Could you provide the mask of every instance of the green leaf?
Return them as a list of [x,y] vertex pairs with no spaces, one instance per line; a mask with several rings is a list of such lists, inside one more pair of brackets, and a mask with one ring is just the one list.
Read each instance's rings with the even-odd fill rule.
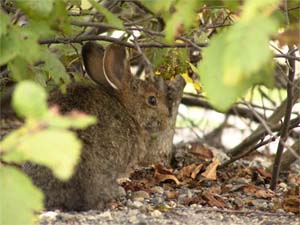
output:
[[276,24],[273,20],[260,16],[258,16],[247,22],[242,21],[231,28],[223,37],[225,40],[225,46],[226,50],[223,52],[224,56],[224,82],[230,85],[238,85],[246,76],[250,76],[269,60],[272,54],[268,46],[269,37],[272,33],[276,31]]
[[34,76],[32,71],[30,69],[31,66],[26,62],[26,60],[18,56],[8,62],[8,67],[10,72],[10,76],[16,81],[21,81],[26,79],[30,79]]
[[19,116],[31,118],[40,118],[46,114],[48,112],[46,99],[47,97],[46,91],[39,85],[32,81],[24,81],[20,83],[19,83],[16,88],[13,94],[13,97],[12,104],[15,110]]
[[167,42],[173,42],[173,41],[175,37],[176,36],[181,33],[183,28],[185,30],[189,29],[194,22],[196,18],[196,7],[198,4],[198,0],[180,0],[176,5],[176,11],[172,16],[167,22],[165,30],[166,38]]
[[74,111],[72,111],[72,112],[63,116],[60,115],[56,113],[49,113],[45,119],[44,117],[44,121],[49,127],[60,128],[65,128],[63,129],[69,128],[80,129],[84,129],[91,125],[95,124],[97,120],[96,117],[92,116],[87,116],[89,115],[80,112]]
[[6,34],[8,29],[7,29],[10,23],[10,19],[8,15],[1,10],[3,9],[0,9],[0,16],[1,20],[0,27],[0,37],[5,34]]
[[124,28],[122,20],[121,20],[107,9],[100,4],[98,3],[94,0],[88,0],[91,5],[100,13],[105,16],[109,24],[115,26],[115,27],[120,29],[123,30]]
[[79,8],[80,6],[81,8],[81,0],[67,0],[66,3],[67,1],[68,5],[73,5]]
[[18,54],[18,46],[15,45],[15,40],[12,39],[10,34],[7,34],[0,37],[0,53],[1,51],[0,58],[0,65],[2,65],[6,64],[11,60],[15,58]]
[[1,52],[0,65],[3,65],[17,56],[21,56],[24,59],[29,63],[31,63],[35,62],[39,60],[41,48],[39,44],[38,43],[38,35],[34,32],[27,28],[23,28],[16,26],[14,26],[10,28],[9,32],[5,35],[1,37],[1,44],[0,48]]
[[53,9],[50,14],[48,19],[48,23],[53,30],[69,34],[71,31],[70,19],[68,15],[67,8],[66,10],[67,4],[66,5],[65,1],[59,0],[55,0],[53,7]]
[[161,13],[163,11],[169,11],[170,7],[175,1],[176,0],[163,0],[165,1],[157,0],[150,0],[152,1],[146,0],[141,0],[141,1],[143,4],[144,5],[150,9],[154,12],[157,13]]
[[[290,24],[294,24],[293,23],[297,24],[299,30],[300,21],[299,23],[300,13],[300,9],[299,11],[300,5],[300,1],[295,0],[293,1],[287,1],[287,8],[291,10],[288,10],[288,14],[290,22]],[[299,40],[299,36],[298,34],[298,38]]]
[[41,191],[33,185],[30,179],[16,168],[5,166],[0,167],[0,213],[1,211],[0,220],[0,224],[6,225],[27,224],[35,224],[36,215],[35,213],[43,209],[43,195]]
[[52,9],[54,0],[47,0],[37,1],[27,0],[29,1],[23,0],[16,0],[17,5],[24,13],[30,17],[35,18],[47,18],[50,13]]
[[[3,159],[8,162],[22,162],[30,160],[35,163],[49,167],[53,171],[54,175],[63,180],[70,178],[79,159],[81,146],[81,142],[77,138],[75,134],[70,131],[59,129],[48,129],[35,132],[22,138],[20,142],[14,151],[9,151],[4,155]],[[2,148],[8,148],[7,143],[4,142]]]
[[56,84],[61,84],[62,81],[67,84],[70,80],[70,78],[64,66],[55,54],[51,53],[48,48],[44,48],[41,57],[41,61],[42,59],[45,63],[43,66],[44,69],[48,74],[50,78],[53,78]]
[[247,0],[243,8],[244,9],[243,12],[242,19],[246,21],[254,18],[259,15],[265,17],[270,16],[270,15],[277,7],[280,1],[281,0],[263,0],[265,1],[257,0]]
[[39,39],[44,39],[48,38],[53,37],[55,36],[55,32],[52,30],[51,29],[49,25],[49,21],[47,20],[30,20],[32,21],[28,21],[27,25],[26,23],[26,28],[30,30],[37,35]]
[[[219,110],[224,111],[228,109],[238,98],[243,96],[252,85],[257,84],[262,84],[269,85],[273,82],[267,74],[271,73],[262,73],[258,72],[271,60],[271,52],[268,46],[269,42],[269,38],[272,33],[276,31],[277,25],[271,16],[260,14],[261,11],[269,11],[261,7],[262,3],[258,8],[250,2],[246,14],[246,16],[242,15],[241,20],[235,25],[224,32],[217,35],[212,39],[208,48],[204,49],[203,54],[203,59],[198,65],[199,73],[203,84],[203,88],[210,102]],[[273,3],[269,7],[273,7]]]

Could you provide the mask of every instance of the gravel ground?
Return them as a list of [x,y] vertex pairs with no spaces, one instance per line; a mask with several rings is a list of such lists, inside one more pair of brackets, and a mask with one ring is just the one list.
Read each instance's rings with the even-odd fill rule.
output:
[[202,207],[197,205],[193,205],[189,207],[187,207],[172,209],[167,212],[161,212],[157,210],[149,211],[138,209],[125,208],[121,210],[108,210],[103,212],[97,211],[91,211],[80,213],[66,213],[49,211],[42,214],[41,213],[39,225],[44,225],[48,224],[59,225],[70,224],[75,225],[83,224],[87,225],[106,224],[111,224],[118,225],[116,224],[157,225],[168,224],[172,225],[187,224],[249,224],[253,225],[256,224],[269,224],[300,225],[300,217],[296,215],[284,213],[269,213],[258,211],[233,211]]

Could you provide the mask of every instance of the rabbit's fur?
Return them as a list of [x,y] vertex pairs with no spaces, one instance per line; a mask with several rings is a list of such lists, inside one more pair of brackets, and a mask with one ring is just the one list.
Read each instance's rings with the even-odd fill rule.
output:
[[129,64],[126,60],[126,52],[123,47],[113,44],[109,45],[105,50],[98,44],[90,42],[84,45],[82,51],[83,60],[87,73],[94,82],[89,84],[71,84],[67,89],[65,96],[57,90],[50,95],[50,103],[59,105],[63,113],[76,109],[96,116],[98,120],[97,124],[77,133],[84,144],[82,151],[81,158],[71,179],[65,183],[56,179],[48,169],[40,166],[28,163],[24,164],[24,171],[32,177],[34,183],[42,189],[46,197],[45,203],[47,208],[59,208],[67,210],[78,210],[101,209],[109,199],[116,196],[116,178],[138,164],[143,165],[170,159],[173,133],[173,128],[181,93],[177,96],[171,94],[170,87],[163,81],[144,81],[133,77],[130,72]]

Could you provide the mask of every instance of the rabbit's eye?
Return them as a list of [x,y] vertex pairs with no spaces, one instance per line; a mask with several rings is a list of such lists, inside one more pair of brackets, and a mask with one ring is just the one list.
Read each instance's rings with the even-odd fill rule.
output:
[[147,102],[148,100],[148,103],[152,106],[156,106],[157,104],[157,100],[155,96],[149,96]]

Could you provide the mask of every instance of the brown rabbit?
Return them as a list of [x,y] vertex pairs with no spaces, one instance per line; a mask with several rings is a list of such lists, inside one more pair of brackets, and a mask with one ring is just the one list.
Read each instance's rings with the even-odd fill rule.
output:
[[[70,84],[65,95],[57,91],[50,95],[50,104],[59,104],[63,113],[76,109],[97,116],[98,124],[77,133],[84,144],[80,161],[72,178],[66,182],[62,182],[56,179],[48,169],[40,166],[28,163],[24,164],[24,171],[32,178],[34,183],[42,189],[46,197],[45,203],[47,208],[59,208],[67,210],[77,210],[102,209],[108,199],[116,196],[116,178],[138,164],[144,164],[170,160],[171,149],[174,130],[170,129],[174,124],[181,93],[177,91],[175,96],[176,83],[166,85],[163,80],[150,82],[134,78],[131,74],[129,64],[126,60],[126,52],[123,47],[113,44],[108,46],[104,52],[103,46],[90,42],[83,45],[82,54],[85,67],[88,74],[95,83],[83,84]],[[177,82],[182,90],[183,81]]]

